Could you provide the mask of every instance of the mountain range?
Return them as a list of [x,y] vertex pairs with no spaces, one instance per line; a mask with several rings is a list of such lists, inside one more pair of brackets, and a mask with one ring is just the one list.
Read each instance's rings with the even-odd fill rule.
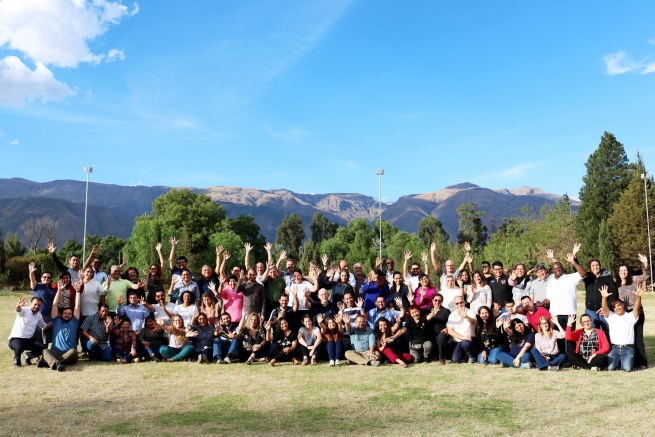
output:
[[[354,193],[305,194],[282,189],[266,190],[226,186],[216,186],[205,188],[188,188],[195,192],[204,193],[223,205],[231,218],[251,213],[269,241],[274,241],[276,229],[286,214],[295,213],[301,217],[308,233],[311,219],[315,212],[320,211],[332,221],[342,225],[361,217],[371,222],[378,218],[379,202],[370,196]],[[528,204],[536,211],[545,203],[553,203],[562,196],[525,186],[515,189],[490,189],[466,182],[446,187],[438,191],[406,195],[393,202],[382,202],[382,217],[403,231],[416,232],[421,219],[431,214],[441,221],[446,232],[454,239],[457,233],[459,217],[456,212],[457,207],[470,201],[477,203],[479,209],[486,213],[483,220],[489,229],[501,224],[503,218],[518,216],[521,206]],[[5,236],[9,232],[17,233],[25,243],[20,226],[25,220],[47,216],[59,221],[58,236],[59,243],[72,238],[81,241],[83,230],[85,181],[62,180],[39,183],[20,178],[0,179],[0,228]],[[134,219],[139,215],[151,212],[152,202],[159,196],[176,187],[156,186],[125,186],[90,182],[89,187],[89,202],[87,228],[88,234],[111,235],[126,238],[131,234]],[[575,209],[580,202],[572,201]]]

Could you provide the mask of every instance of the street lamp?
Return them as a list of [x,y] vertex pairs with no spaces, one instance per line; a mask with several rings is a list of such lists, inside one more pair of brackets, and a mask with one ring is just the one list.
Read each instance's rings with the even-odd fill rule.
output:
[[650,273],[651,283],[651,291],[653,291],[653,273],[652,262],[651,237],[650,232],[649,211],[648,207],[647,184],[647,180],[649,176],[648,173],[642,173],[640,177],[644,180],[645,202],[646,207],[647,229],[648,236],[649,258]]
[[379,244],[379,254],[380,262],[382,262],[382,227],[381,216],[382,212],[381,195],[381,177],[384,173],[384,169],[382,169],[378,168],[377,170],[376,168],[376,175],[378,175],[379,195],[379,231],[380,235]]
[[89,176],[91,172],[92,174],[93,168],[91,167],[84,167],[83,170],[86,175],[86,190],[85,203],[84,222],[83,245],[83,252],[82,263],[84,263],[86,259],[85,248],[86,250],[86,236],[87,218],[88,198]]

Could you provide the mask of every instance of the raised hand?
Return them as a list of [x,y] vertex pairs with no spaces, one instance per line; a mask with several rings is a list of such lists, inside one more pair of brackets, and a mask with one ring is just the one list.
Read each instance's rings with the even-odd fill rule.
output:
[[82,288],[83,284],[82,280],[78,279],[79,280],[74,281],[72,285],[76,291],[76,292],[80,292]]
[[292,295],[292,296],[296,297],[297,295],[297,285],[294,284],[291,288],[290,292]]
[[337,305],[338,310],[341,312],[343,312],[344,308],[343,303],[341,302],[337,302],[336,307]]
[[95,244],[92,246],[91,253],[93,254],[97,254],[99,251],[99,244]]
[[459,306],[457,309],[458,314],[463,318],[467,318],[466,307],[463,306]]
[[510,277],[511,280],[514,281],[517,279],[517,275],[515,271],[516,270],[512,270],[509,277]]
[[467,253],[471,251],[471,246],[469,242],[467,241],[464,242],[464,247],[467,252]]
[[566,257],[567,261],[571,264],[573,264],[575,260],[575,255],[572,253],[567,253]]
[[220,245],[215,247],[216,255],[218,256],[223,252],[224,248],[222,245]]
[[161,252],[162,247],[162,243],[160,242],[158,242],[155,246],[155,248],[158,253]]
[[187,338],[191,338],[199,336],[198,335],[198,331],[187,331],[185,335],[186,335]]
[[108,275],[107,280],[107,287],[110,287],[112,280],[112,276],[110,275]]
[[163,327],[165,324],[165,320],[162,318],[156,318],[156,320],[157,324]]
[[430,246],[430,252],[435,252],[436,250],[436,243],[434,242],[432,242]]
[[471,253],[467,253],[465,256],[465,261],[468,263],[472,263],[473,261],[473,259],[471,255],[469,254]]
[[31,262],[29,265],[29,273],[33,273],[36,272],[37,268],[36,267],[35,262]]
[[418,290],[419,298],[421,302],[424,300],[425,296],[427,290],[423,289],[424,288],[419,288]]
[[573,252],[574,258],[580,250],[581,248],[581,244],[577,242],[575,242],[573,248]]
[[412,254],[411,251],[405,251],[404,256],[405,260],[410,260],[412,258]]
[[364,300],[364,299],[360,297],[361,298],[358,298],[356,305],[359,309],[363,308]]
[[318,324],[322,323],[323,319],[324,321],[324,315],[322,313],[318,313],[320,314],[317,314],[317,322]]
[[381,265],[381,261],[382,262],[380,257],[376,257],[375,264],[376,267]]
[[63,280],[59,280],[57,284],[58,291],[64,291],[66,290],[66,286]]
[[344,316],[342,312],[340,312],[335,316],[335,320],[337,324],[341,324],[344,320]]
[[142,304],[144,304],[146,301],[145,297],[141,296],[139,298],[139,302]]
[[288,252],[286,250],[282,250],[281,254],[280,252],[279,260],[281,260],[287,258]]
[[54,254],[55,253],[57,248],[54,244],[53,242],[49,242],[46,246],[46,248],[50,254]]
[[503,326],[505,329],[509,329],[511,324],[511,319],[510,317],[506,317],[503,322]]
[[422,259],[423,263],[427,263],[428,261],[428,254],[425,252],[421,252],[421,261]]
[[111,324],[112,321],[110,317],[105,317],[104,322],[105,327],[108,328],[112,325]]
[[552,249],[547,249],[546,252],[546,256],[548,260],[550,260],[554,259],[554,253]]
[[464,284],[462,280],[461,279],[457,279],[457,283],[460,289],[462,288]]
[[394,297],[394,301],[399,309],[403,307],[403,303],[402,298],[398,297],[396,297],[395,299]]
[[269,321],[267,321],[264,323],[264,327],[268,332],[271,328],[271,325]]
[[217,294],[217,285],[213,280],[208,283],[208,288],[215,294]]
[[120,318],[119,316],[115,316],[113,320],[114,321],[114,325],[117,327],[119,326],[120,322]]
[[645,284],[644,282],[640,282],[637,289],[635,292],[635,295],[639,298],[641,298],[643,295],[645,291]]
[[399,315],[396,315],[394,316],[396,324],[400,325],[401,323],[401,319]]
[[172,246],[175,247],[177,246],[178,242],[178,240],[174,237],[176,236],[171,236],[169,240]]
[[244,245],[244,247],[246,251],[246,252],[250,252],[253,248],[251,244],[247,242]]
[[223,253],[223,257],[224,261],[226,261],[231,258],[231,255],[230,254],[226,249]]
[[22,299],[21,297],[16,305],[21,307],[26,305],[27,303],[27,298],[25,297],[22,297]]
[[638,255],[639,259],[644,267],[647,267],[648,265],[648,258],[644,255],[640,253],[638,253]]
[[123,303],[125,302],[123,297],[122,295],[118,295],[117,300],[117,303],[119,306],[124,304]]
[[577,317],[575,314],[572,314],[568,316],[567,324],[570,325],[571,325],[576,321]]
[[327,266],[327,261],[328,263],[329,258],[327,254],[323,254],[321,257],[322,264],[323,266]]
[[264,246],[265,250],[268,252],[270,252],[272,249],[272,244],[270,242],[266,242]]

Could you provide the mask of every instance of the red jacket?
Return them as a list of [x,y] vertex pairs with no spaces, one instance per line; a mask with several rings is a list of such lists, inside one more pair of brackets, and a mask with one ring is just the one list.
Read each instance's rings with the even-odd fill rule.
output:
[[[598,349],[595,354],[607,354],[610,350],[610,346],[606,336],[604,332],[600,329],[595,329],[598,339]],[[575,352],[579,353],[583,329],[579,329],[575,331],[572,331],[571,326],[567,325],[566,330],[566,341],[576,341],[576,348]]]

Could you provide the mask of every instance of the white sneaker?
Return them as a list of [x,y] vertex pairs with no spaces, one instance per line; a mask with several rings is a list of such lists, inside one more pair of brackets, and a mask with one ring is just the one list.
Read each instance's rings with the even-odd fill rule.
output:
[[335,365],[335,361],[333,360],[329,360],[329,366],[334,367]]
[[340,360],[335,360],[334,365],[337,367],[341,366],[340,365]]
[[230,358],[227,357],[223,359],[223,363],[228,364],[230,364],[231,363]]
[[140,359],[139,358],[135,358],[131,361],[134,363],[139,363],[140,361]]

